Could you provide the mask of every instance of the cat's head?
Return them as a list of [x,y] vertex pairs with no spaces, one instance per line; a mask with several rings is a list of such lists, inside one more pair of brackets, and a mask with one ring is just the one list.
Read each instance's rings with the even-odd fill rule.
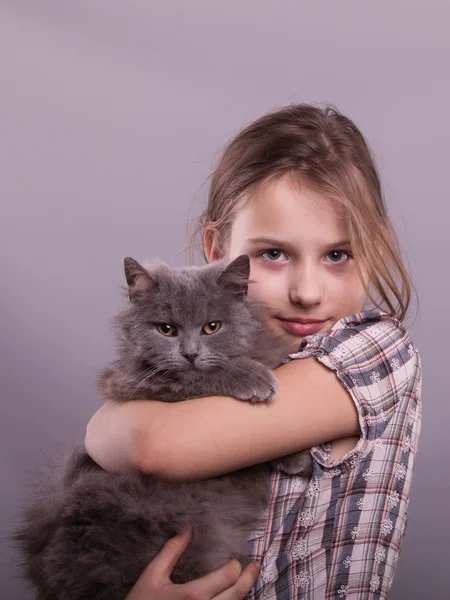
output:
[[159,370],[184,371],[195,369],[205,371],[226,365],[227,359],[243,355],[254,341],[260,326],[255,316],[255,305],[246,300],[250,271],[250,262],[248,256],[242,254],[228,265],[221,260],[202,267],[171,267],[161,262],[149,263],[144,267],[132,258],[125,258],[124,265],[130,303],[129,308],[119,315],[118,322],[122,340],[126,342],[126,349],[138,358],[152,365],[158,365]]

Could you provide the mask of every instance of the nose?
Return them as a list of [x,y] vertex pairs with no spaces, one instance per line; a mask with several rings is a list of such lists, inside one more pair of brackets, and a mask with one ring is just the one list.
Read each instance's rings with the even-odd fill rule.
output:
[[293,272],[289,292],[290,300],[292,304],[298,304],[306,308],[315,306],[321,303],[323,296],[323,286],[319,274],[315,268],[310,265],[297,269]]
[[182,352],[182,356],[188,360],[189,362],[194,363],[194,362],[198,355],[198,352]]

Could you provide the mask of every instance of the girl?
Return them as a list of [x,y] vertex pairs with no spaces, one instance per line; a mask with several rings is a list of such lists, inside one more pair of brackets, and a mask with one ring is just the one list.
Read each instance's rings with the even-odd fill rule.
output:
[[197,229],[203,236],[205,258],[209,261],[224,257],[229,261],[244,253],[251,257],[251,294],[270,307],[269,325],[292,341],[291,360],[274,371],[279,381],[279,395],[270,405],[254,405],[226,397],[201,398],[178,403],[137,401],[121,404],[106,403],[94,416],[87,427],[86,448],[93,458],[107,470],[124,473],[139,470],[166,480],[187,481],[212,477],[310,447],[315,469],[310,481],[276,472],[272,479],[272,495],[263,529],[256,530],[249,543],[250,555],[262,565],[252,563],[241,573],[235,560],[206,577],[181,586],[170,583],[170,571],[189,542],[189,532],[172,539],[149,566],[128,596],[128,600],[200,598],[221,600],[243,598],[254,600],[387,598],[405,532],[412,473],[421,425],[421,369],[418,351],[402,324],[410,303],[411,286],[384,203],[378,175],[365,140],[353,122],[334,109],[297,104],[266,115],[249,125],[228,145],[212,177],[208,204]]

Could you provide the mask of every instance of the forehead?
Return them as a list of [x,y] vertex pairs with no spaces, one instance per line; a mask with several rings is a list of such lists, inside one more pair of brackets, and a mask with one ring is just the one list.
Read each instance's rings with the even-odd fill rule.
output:
[[308,246],[319,246],[348,238],[348,229],[343,209],[337,202],[329,199],[313,190],[295,185],[287,179],[281,179],[270,183],[264,186],[245,202],[237,212],[231,230],[231,244],[241,243],[249,238],[264,237],[284,240],[292,244]]
[[216,319],[223,318],[224,313],[228,314],[229,303],[222,289],[217,285],[215,276],[206,270],[198,270],[181,269],[177,272],[172,271],[172,277],[161,277],[160,285],[152,297],[149,307],[154,317],[163,320],[175,319],[179,323],[202,323]]

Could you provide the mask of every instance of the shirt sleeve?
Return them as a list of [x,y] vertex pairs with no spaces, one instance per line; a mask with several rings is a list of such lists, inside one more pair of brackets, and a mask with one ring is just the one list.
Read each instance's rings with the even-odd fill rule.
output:
[[414,376],[417,371],[418,352],[416,348],[403,325],[396,319],[385,313],[375,310],[354,315],[341,320],[329,331],[322,334],[307,336],[300,347],[300,352],[290,355],[291,360],[314,357],[327,367],[335,371],[338,378],[349,393],[357,409],[361,433],[359,443],[342,458],[330,462],[331,443],[322,444],[311,449],[312,458],[325,468],[334,468],[344,463],[349,466],[354,455],[363,456],[368,454],[385,431],[399,408],[402,398],[414,382]]

